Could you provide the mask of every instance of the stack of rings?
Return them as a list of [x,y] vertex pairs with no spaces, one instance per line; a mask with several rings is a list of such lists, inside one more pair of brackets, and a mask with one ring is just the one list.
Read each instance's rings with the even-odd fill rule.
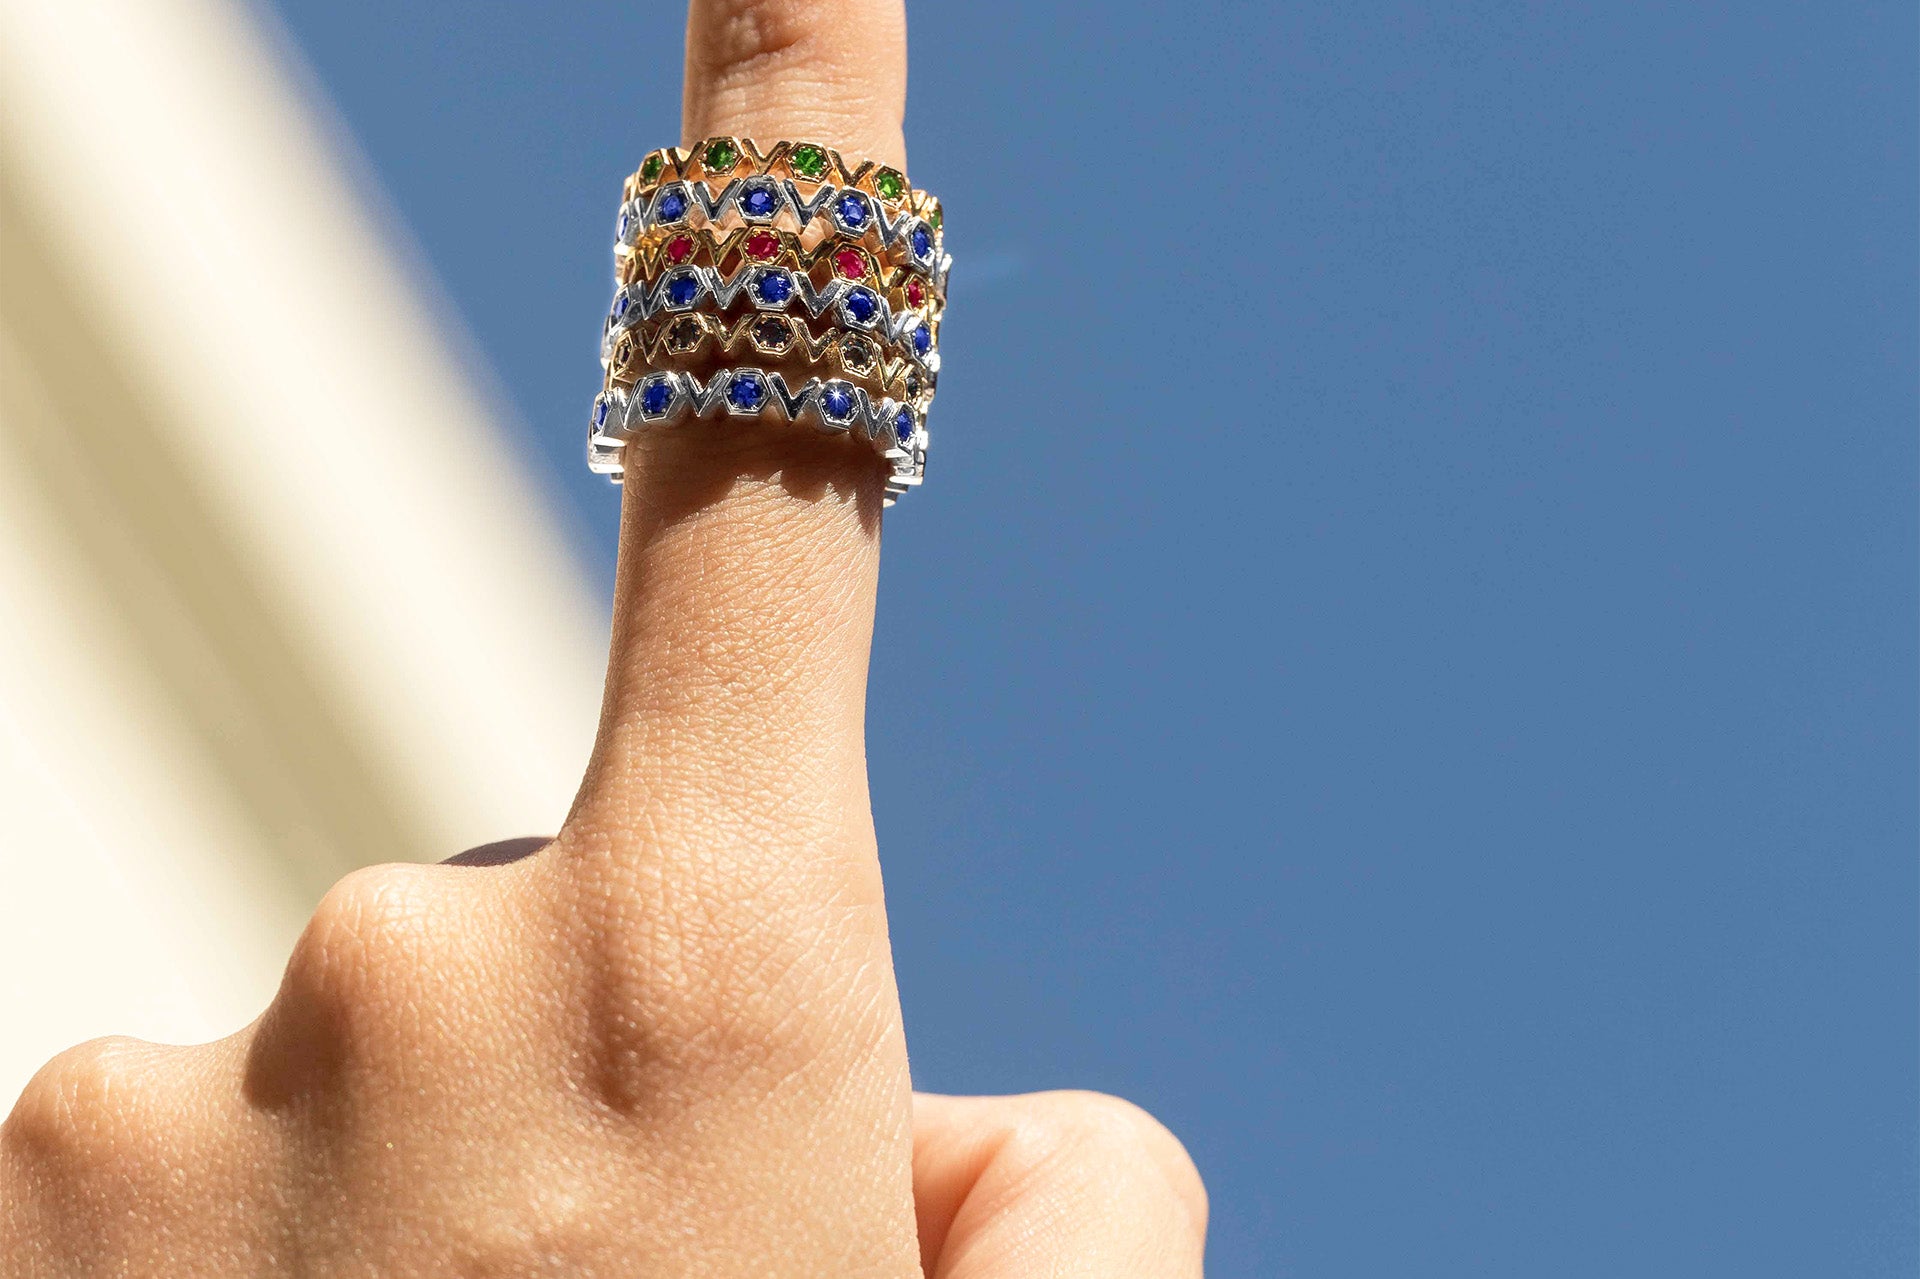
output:
[[924,479],[928,439],[926,419],[940,372],[938,338],[951,259],[944,251],[942,209],[935,198],[909,187],[900,171],[866,162],[851,165],[831,148],[808,142],[777,142],[764,151],[749,139],[716,136],[694,147],[654,150],[626,182],[616,228],[616,290],[600,344],[605,383],[592,408],[588,457],[592,470],[621,480],[624,443],[641,430],[702,418],[774,418],[868,441],[890,465],[885,497],[888,505]]

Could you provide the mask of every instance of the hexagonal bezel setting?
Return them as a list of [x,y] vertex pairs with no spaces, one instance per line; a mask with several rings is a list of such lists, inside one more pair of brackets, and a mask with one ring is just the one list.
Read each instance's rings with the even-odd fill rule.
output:
[[756,309],[766,311],[784,310],[792,301],[795,291],[792,273],[780,266],[756,268],[749,278],[747,293],[752,304]]
[[735,369],[728,373],[724,394],[724,401],[729,415],[741,417],[757,417],[767,406],[771,393],[765,374],[756,369]]
[[864,285],[854,285],[846,290],[837,304],[836,311],[842,322],[857,329],[870,332],[880,326],[884,319],[884,304],[875,290]]
[[937,251],[937,243],[933,232],[924,220],[914,219],[904,230],[904,236],[911,256],[915,262],[926,267],[931,264]]
[[661,187],[655,193],[649,209],[649,222],[659,226],[675,226],[685,224],[693,207],[693,200],[687,184],[683,182],[675,182]]
[[867,196],[857,190],[847,189],[839,192],[830,202],[829,213],[834,225],[844,234],[856,236],[864,234],[873,222],[873,208]]
[[696,307],[707,292],[700,267],[680,267],[668,272],[662,279],[659,295],[660,308],[669,312],[686,312]]
[[650,423],[662,420],[673,412],[681,393],[672,374],[657,371],[640,380],[629,399],[630,413],[637,413],[642,421]]
[[849,429],[858,417],[860,406],[858,390],[849,382],[837,378],[820,384],[815,397],[816,409],[823,422],[838,429]]
[[744,221],[754,224],[771,223],[782,212],[786,205],[779,187],[770,179],[759,178],[744,182],[735,195],[734,204]]

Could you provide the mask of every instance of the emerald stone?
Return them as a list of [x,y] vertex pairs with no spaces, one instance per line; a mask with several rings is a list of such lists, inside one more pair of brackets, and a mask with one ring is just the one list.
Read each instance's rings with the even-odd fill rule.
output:
[[737,149],[727,140],[719,140],[712,143],[707,147],[704,159],[707,170],[721,172],[732,170],[739,157]]
[[931,213],[930,220],[933,227],[937,230],[941,229],[943,225],[943,211],[939,205],[935,204]]
[[806,177],[817,178],[826,170],[826,158],[821,148],[810,144],[803,144],[794,148],[790,153],[789,162],[793,170]]
[[888,168],[883,168],[875,175],[875,190],[884,200],[897,201],[905,191],[905,182],[903,177],[898,171]]
[[662,157],[657,153],[648,156],[643,163],[641,171],[641,177],[643,182],[651,183],[658,179],[662,171],[663,165]]

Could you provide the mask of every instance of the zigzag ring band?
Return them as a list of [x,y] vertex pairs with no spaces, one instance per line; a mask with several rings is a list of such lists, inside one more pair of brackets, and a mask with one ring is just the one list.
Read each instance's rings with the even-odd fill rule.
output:
[[[941,367],[939,334],[952,258],[944,250],[939,201],[908,186],[900,171],[868,162],[851,165],[838,153],[811,143],[778,142],[765,151],[748,139],[716,138],[691,148],[651,152],[625,185],[616,230],[616,293],[603,325],[599,354],[607,376],[590,414],[589,468],[621,480],[626,442],[643,429],[714,418],[779,421],[862,440],[888,462],[884,500],[890,504],[923,480],[929,440],[926,421]],[[728,356],[748,360],[714,368]]]
[[766,413],[792,424],[809,425],[825,433],[844,433],[870,443],[893,468],[886,485],[889,501],[922,482],[928,438],[922,411],[890,398],[877,398],[845,380],[809,378],[795,390],[781,373],[743,367],[718,370],[705,380],[686,372],[655,372],[641,379],[631,390],[616,385],[596,397],[591,418],[589,468],[618,479],[623,471],[622,445],[639,430],[718,416],[759,420]]

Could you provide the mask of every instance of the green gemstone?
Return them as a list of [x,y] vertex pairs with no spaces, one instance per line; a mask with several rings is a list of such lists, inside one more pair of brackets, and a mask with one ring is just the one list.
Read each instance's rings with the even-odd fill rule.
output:
[[808,178],[818,178],[826,169],[826,158],[821,148],[808,144],[803,144],[793,149],[789,156],[789,163],[793,170]]
[[903,177],[898,171],[891,169],[882,169],[875,175],[875,190],[884,200],[897,201],[905,191],[905,182]]
[[942,230],[943,222],[943,211],[937,203],[933,208],[930,219],[931,223],[935,230]]
[[662,157],[657,153],[649,155],[642,164],[641,177],[644,182],[650,183],[658,179],[662,171],[663,165]]
[[729,142],[721,140],[710,144],[705,153],[704,161],[707,170],[721,172],[732,170],[739,157],[737,149]]

